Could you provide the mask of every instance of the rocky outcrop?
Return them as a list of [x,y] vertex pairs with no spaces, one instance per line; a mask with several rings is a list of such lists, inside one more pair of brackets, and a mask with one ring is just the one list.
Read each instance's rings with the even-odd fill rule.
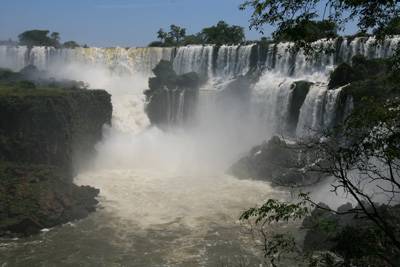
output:
[[282,186],[301,186],[313,184],[317,182],[326,175],[314,170],[313,165],[317,162],[322,164],[317,151],[309,150],[303,147],[293,144],[288,143],[278,137],[274,136],[271,140],[253,148],[248,155],[242,158],[231,167],[228,172],[239,178],[246,179],[254,179],[268,181],[275,185]]
[[[328,206],[323,203],[319,203],[317,208],[312,211],[312,213],[303,220],[302,227],[307,230],[304,240],[303,246],[303,250],[308,253],[321,250],[332,251],[336,254],[342,257],[348,262],[352,262],[357,266],[366,266],[371,263],[375,263],[370,266],[398,266],[396,265],[387,265],[386,259],[390,262],[398,262],[398,254],[390,250],[383,250],[390,242],[377,226],[360,210],[360,206],[355,207],[348,203],[343,205],[338,208],[337,212],[331,210]],[[370,214],[374,214],[373,209],[379,214],[380,220],[384,220],[386,224],[396,229],[399,219],[399,215],[400,205],[393,206],[379,205],[375,203],[374,208],[364,204]],[[399,231],[393,231],[394,235],[398,238]],[[385,253],[385,258],[380,257],[381,253]],[[377,246],[377,244],[385,244],[381,246]]]
[[18,163],[0,162],[0,235],[28,235],[36,233],[44,228],[49,228],[69,221],[86,217],[88,213],[94,211],[97,203],[96,197],[99,192],[98,190],[87,186],[83,186],[79,187],[71,182],[71,177],[67,176],[61,169],[53,166],[43,165],[31,165]]
[[83,218],[91,211],[95,210],[97,202],[95,198],[98,193],[97,189],[86,187],[80,187],[74,184],[72,179],[80,163],[94,153],[94,146],[101,139],[103,125],[111,123],[112,108],[110,95],[102,90],[67,89],[58,87],[32,88],[25,88],[20,84],[0,84],[0,235],[15,233],[25,235],[34,233],[43,228],[48,228],[71,220]]
[[0,93],[0,160],[24,163],[53,165],[63,169],[72,176],[75,162],[79,162],[87,155],[93,153],[95,144],[102,138],[102,128],[105,123],[110,123],[112,110],[110,96],[107,92],[100,90],[73,90],[53,89],[56,91],[36,89],[32,91],[13,90],[7,93]]
[[185,124],[189,119],[193,117],[197,101],[200,79],[196,73],[192,72],[181,75],[177,75],[173,69],[172,63],[168,61],[162,60],[153,70],[156,77],[149,78],[149,89],[144,92],[147,100],[146,112],[152,124],[164,129],[168,128],[173,125]]

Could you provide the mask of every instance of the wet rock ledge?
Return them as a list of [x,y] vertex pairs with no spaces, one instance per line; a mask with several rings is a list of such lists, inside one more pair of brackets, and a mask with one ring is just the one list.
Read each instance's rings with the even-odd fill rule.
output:
[[27,235],[36,233],[43,228],[49,228],[73,220],[83,218],[96,209],[98,190],[90,187],[74,185],[73,180],[78,162],[82,162],[95,152],[94,146],[102,137],[103,124],[111,124],[112,107],[110,95],[106,91],[71,88],[54,88],[47,86],[38,88],[27,81],[15,83],[0,83],[0,236]]

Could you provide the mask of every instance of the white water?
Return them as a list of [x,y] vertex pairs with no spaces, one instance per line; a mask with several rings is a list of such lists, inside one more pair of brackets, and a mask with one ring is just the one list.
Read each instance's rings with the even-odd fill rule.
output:
[[[112,96],[113,108],[113,127],[104,129],[104,140],[97,145],[98,154],[88,169],[77,176],[74,181],[81,185],[90,185],[100,189],[101,209],[97,212],[93,223],[100,226],[93,226],[93,235],[102,235],[103,228],[112,229],[113,236],[96,242],[117,242],[118,247],[124,244],[122,250],[131,252],[131,257],[140,259],[142,266],[154,257],[162,257],[156,261],[156,266],[212,266],[218,263],[220,255],[214,256],[221,245],[226,256],[247,255],[254,260],[259,257],[252,249],[253,245],[247,234],[241,234],[238,219],[242,211],[280,193],[272,190],[269,185],[261,182],[238,180],[223,173],[239,153],[245,152],[252,144],[245,137],[242,144],[236,143],[241,139],[240,132],[226,132],[222,127],[233,127],[234,122],[219,125],[218,119],[205,121],[192,130],[179,130],[167,133],[150,126],[144,110],[143,90],[147,87],[147,76],[146,72],[130,74],[110,72],[107,66],[91,65],[79,63],[60,65],[51,70],[53,76],[81,80],[89,83],[91,88],[106,88]],[[136,254],[137,245],[129,248],[129,237],[136,240],[139,236],[149,236],[147,242],[157,242],[157,251],[148,243],[146,249],[148,255]],[[59,238],[56,233],[54,239],[41,241],[50,244]],[[214,236],[224,234],[219,231],[230,232],[225,236]],[[168,241],[162,239],[166,235],[170,236]],[[79,245],[85,243],[78,238]],[[39,248],[35,245],[32,251]]]
[[[292,58],[288,49],[289,44],[278,44],[277,53],[269,51],[266,65],[267,69],[253,89],[251,112],[244,114],[240,105],[218,106],[216,82],[223,89],[227,80],[246,73],[249,69],[251,46],[224,46],[219,49],[215,67],[212,63],[214,50],[212,46],[195,46],[176,49],[166,48],[130,48],[57,50],[40,47],[32,49],[27,57],[27,49],[23,47],[15,48],[0,47],[0,67],[7,67],[17,70],[30,63],[53,72],[53,76],[81,80],[89,83],[92,88],[105,88],[112,94],[113,110],[113,127],[104,129],[104,140],[97,146],[98,156],[94,158],[90,168],[76,177],[77,184],[86,184],[99,188],[102,209],[93,218],[94,229],[78,228],[79,235],[73,243],[85,244],[83,237],[122,246],[118,251],[129,255],[129,261],[136,257],[144,261],[136,266],[156,265],[209,266],[218,264],[213,256],[220,249],[228,255],[239,254],[254,255],[246,236],[237,229],[237,218],[243,210],[272,197],[281,197],[282,193],[271,189],[268,184],[254,181],[242,181],[226,175],[224,171],[239,155],[273,134],[282,132],[285,125],[291,92],[291,85],[294,81],[304,79],[314,82],[300,111],[297,133],[302,136],[308,129],[325,127],[332,122],[335,105],[340,90],[328,91],[325,85],[328,71],[333,68],[334,61],[333,55],[324,56],[307,63],[301,51]],[[147,88],[147,82],[151,69],[162,59],[173,60],[175,70],[179,73],[197,71],[208,76],[209,82],[200,93],[196,127],[184,130],[179,128],[167,133],[151,127],[144,111],[144,101],[143,90]],[[374,56],[388,56],[394,40],[374,50],[370,48],[372,41],[357,39],[349,44],[341,44],[340,51],[342,59],[358,53]],[[143,252],[137,248],[141,246],[132,241],[144,236],[146,246]],[[184,96],[180,95],[178,103],[178,121],[182,114]],[[112,229],[113,235],[105,240],[100,240],[105,229]],[[53,239],[62,240],[61,236],[56,232]],[[225,229],[227,236],[221,237],[221,229]],[[314,45],[332,45],[322,41]],[[209,242],[212,236],[218,241]],[[100,263],[111,265],[112,261]],[[90,246],[82,248],[85,252]],[[220,239],[227,243],[220,244]]]

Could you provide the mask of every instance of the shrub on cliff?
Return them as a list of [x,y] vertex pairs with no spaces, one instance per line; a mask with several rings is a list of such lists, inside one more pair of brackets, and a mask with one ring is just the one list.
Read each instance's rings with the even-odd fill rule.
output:
[[72,49],[80,47],[80,46],[77,42],[73,41],[66,41],[68,42],[64,42],[62,46],[64,48]]
[[390,22],[386,25],[381,27],[374,31],[374,34],[380,37],[390,36],[395,35],[400,35],[400,17],[396,17],[389,21]]
[[320,39],[327,38],[332,38],[337,37],[337,26],[334,22],[324,20],[322,21],[311,21],[302,21],[297,23],[293,25],[288,25],[284,28],[277,32],[273,35],[275,41],[278,42],[288,41],[291,42],[300,42],[298,41],[307,42],[313,42]]
[[55,32],[51,33],[50,37],[47,35],[51,32],[47,30],[30,30],[22,33],[18,36],[20,45],[24,45],[32,47],[33,46],[48,46],[59,47],[60,45],[59,41],[60,39],[59,33]]
[[384,77],[391,73],[389,66],[389,60],[385,59],[366,59],[363,55],[353,56],[351,66],[347,63],[343,63],[336,67],[334,71],[330,75],[328,87],[331,89],[346,85],[357,81],[372,80]]
[[336,67],[334,71],[330,74],[329,84],[328,85],[329,89],[332,89],[340,87],[350,83],[358,79],[357,76],[356,72],[354,70],[349,64],[345,63],[342,63]]

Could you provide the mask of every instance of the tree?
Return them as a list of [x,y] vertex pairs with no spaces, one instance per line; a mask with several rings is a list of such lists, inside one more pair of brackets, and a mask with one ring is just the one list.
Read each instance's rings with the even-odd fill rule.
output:
[[165,42],[165,38],[166,39],[168,35],[161,27],[157,33],[157,37],[160,41],[161,42]]
[[195,44],[214,44],[218,45],[227,44],[239,44],[245,41],[245,37],[244,30],[242,27],[234,25],[230,25],[223,21],[219,21],[216,25],[203,29],[201,32],[194,34],[186,35],[186,29],[179,26],[173,25],[170,26],[170,30],[167,34],[162,28],[157,33],[157,38],[161,41],[149,43],[149,46],[175,46]]
[[378,36],[395,35],[400,35],[400,17],[396,17],[392,19],[386,26],[382,27],[379,28],[374,31],[374,34]]
[[168,36],[172,38],[177,45],[180,45],[181,41],[186,35],[186,29],[176,25],[172,24],[170,27],[170,31],[168,34]]
[[22,33],[18,36],[20,45],[33,46],[51,46],[58,47],[59,45],[60,36],[59,33],[55,32],[51,33],[50,37],[48,36],[49,32],[48,30],[30,30]]
[[[364,1],[356,0],[295,0],[246,0],[240,7],[242,10],[250,8],[253,12],[250,20],[250,27],[257,29],[263,32],[263,25],[269,25],[276,26],[275,35],[302,24],[307,23],[318,17],[331,23],[337,24],[341,30],[344,26],[347,21],[357,21],[357,25],[361,32],[365,32],[375,29],[385,27],[394,18],[398,16],[400,9],[400,0],[384,0],[376,1],[368,0]],[[324,10],[322,15],[318,10],[320,5],[324,5]]]
[[332,38],[337,37],[337,25],[330,21],[303,21],[289,26],[281,31],[277,32],[273,34],[274,40],[278,42],[286,41],[295,42],[303,41],[308,42],[312,42],[324,38]]
[[50,35],[50,37],[52,41],[54,47],[59,47],[60,45],[60,34],[57,32],[52,32]]
[[[337,242],[336,251],[345,257],[345,262],[359,262],[364,258],[378,262],[374,265],[369,261],[370,266],[399,266],[395,263],[400,259],[400,208],[398,204],[400,197],[400,97],[389,98],[380,99],[376,98],[363,100],[353,112],[342,127],[327,135],[319,136],[299,144],[305,148],[319,151],[321,158],[325,159],[323,164],[315,163],[312,170],[332,175],[335,179],[331,191],[340,194],[347,194],[356,202],[356,206],[344,211],[335,211],[326,206],[316,203],[306,194],[300,194],[301,201],[297,203],[287,203],[269,199],[261,208],[253,208],[247,211],[241,216],[242,220],[254,219],[256,223],[261,226],[261,232],[264,239],[264,252],[267,258],[273,263],[279,260],[276,255],[289,251],[295,246],[288,242],[278,242],[282,237],[269,233],[273,222],[285,222],[291,220],[301,219],[310,214],[310,205],[339,216],[346,216],[351,215],[362,222],[358,224],[346,226],[333,237]],[[365,242],[350,245],[349,230],[353,235],[353,239],[364,238]],[[318,227],[326,227],[328,222],[319,223]],[[284,240],[291,240],[288,236]],[[357,251],[352,247],[357,246]]]
[[204,39],[201,33],[199,33],[197,34],[189,35],[185,36],[185,37],[182,42],[184,46],[185,45],[196,45],[204,44]]
[[219,21],[216,25],[208,28],[204,28],[201,33],[204,41],[206,43],[219,45],[226,44],[238,44],[244,41],[245,39],[244,29],[242,27],[234,25],[230,26],[230,25],[223,21]]
[[80,47],[80,46],[77,42],[73,41],[66,41],[68,42],[64,42],[62,46],[63,48],[67,48],[72,49]]

